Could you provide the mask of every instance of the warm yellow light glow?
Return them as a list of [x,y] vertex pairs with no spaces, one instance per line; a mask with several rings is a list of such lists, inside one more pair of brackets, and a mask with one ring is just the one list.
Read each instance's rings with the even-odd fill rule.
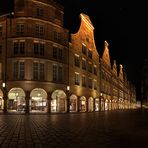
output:
[[80,15],[83,20],[88,28],[88,29],[93,30],[94,28],[91,23],[87,20],[85,16],[81,13]]
[[70,90],[70,86],[67,86],[67,90],[69,91]]
[[2,87],[5,88],[6,84],[5,86],[5,83],[2,83]]

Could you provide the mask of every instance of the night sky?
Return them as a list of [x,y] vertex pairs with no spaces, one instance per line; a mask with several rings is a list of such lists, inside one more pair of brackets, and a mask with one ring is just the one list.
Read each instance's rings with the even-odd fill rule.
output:
[[[87,14],[90,18],[94,26],[95,40],[96,46],[100,55],[102,55],[104,40],[107,40],[109,44],[109,48],[111,59],[111,61],[115,59],[117,62],[117,64],[122,64],[127,72],[127,76],[129,80],[133,82],[133,83],[137,88],[137,93],[139,93],[140,87],[140,82],[141,70],[142,64],[145,58],[148,58],[147,49],[147,27],[148,25],[146,21],[147,15],[147,11],[146,4],[141,2],[131,2],[124,0],[113,0],[115,1],[107,0],[56,0],[64,6],[64,27],[70,30],[70,33],[77,33],[79,26],[79,15],[81,12]],[[10,0],[0,0],[0,9],[5,9],[5,7],[10,7]]]

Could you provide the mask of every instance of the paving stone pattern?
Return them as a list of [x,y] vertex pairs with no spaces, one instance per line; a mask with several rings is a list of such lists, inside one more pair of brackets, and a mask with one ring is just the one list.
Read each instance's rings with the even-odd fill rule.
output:
[[28,115],[14,114],[0,114],[0,148],[123,148],[148,148],[148,111],[144,110],[118,110],[116,111],[96,112],[90,113],[52,114],[32,114]]

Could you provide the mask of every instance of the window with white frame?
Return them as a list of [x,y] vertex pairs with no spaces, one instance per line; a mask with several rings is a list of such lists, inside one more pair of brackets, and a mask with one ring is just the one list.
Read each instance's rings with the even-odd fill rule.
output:
[[61,60],[63,59],[63,49],[59,47],[53,46],[53,58]]
[[89,77],[88,80],[88,87],[92,89],[92,78]]
[[44,80],[45,78],[45,64],[43,63],[38,62],[34,62],[33,65],[33,79],[36,80]]
[[55,81],[62,82],[63,80],[63,67],[59,65],[55,64],[53,66],[53,81]]
[[43,43],[38,42],[34,42],[34,54],[37,55],[44,56],[45,46],[45,44]]
[[56,31],[54,31],[54,40],[59,41],[61,41],[62,38],[62,34],[60,32]]
[[94,88],[96,91],[97,87],[97,80],[94,80]]
[[13,43],[13,51],[14,55],[20,54],[24,54],[25,52],[25,41],[17,41]]
[[75,59],[75,66],[76,66],[80,67],[80,59],[79,55],[75,54],[74,61]]
[[75,72],[75,83],[76,85],[80,85],[80,74]]
[[82,69],[86,70],[86,59],[82,58]]
[[16,34],[19,35],[23,35],[24,33],[24,27],[25,29],[24,24],[19,23],[19,24],[16,25]]
[[42,25],[37,24],[35,28],[35,34],[38,36],[43,36],[44,34],[44,26]]
[[85,88],[86,84],[86,76],[82,75],[82,86],[84,86]]
[[25,65],[24,61],[17,61],[13,63],[13,78],[16,80],[23,80],[25,75]]

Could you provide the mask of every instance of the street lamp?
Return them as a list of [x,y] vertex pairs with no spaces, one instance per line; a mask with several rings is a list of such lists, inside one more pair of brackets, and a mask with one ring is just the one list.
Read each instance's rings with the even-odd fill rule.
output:
[[70,97],[69,99],[70,95],[69,97],[70,86],[67,86],[67,112],[71,111],[70,110],[69,108],[70,106],[69,107],[70,101]]

